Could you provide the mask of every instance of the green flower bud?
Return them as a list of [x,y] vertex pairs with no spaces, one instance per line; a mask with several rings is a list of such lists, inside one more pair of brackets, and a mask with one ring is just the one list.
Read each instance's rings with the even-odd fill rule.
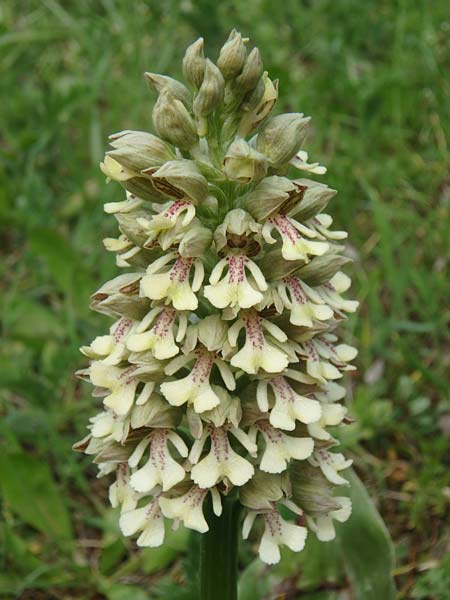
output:
[[[146,166],[156,166],[162,164],[167,160],[175,159],[175,155],[170,147],[158,137],[146,132],[126,130],[109,136],[110,144],[113,148],[118,149],[126,148],[128,153],[132,149],[141,156],[146,163]],[[144,167],[134,169],[133,166],[126,165],[124,161],[122,166],[129,166],[132,170],[141,171]]]
[[296,219],[302,221],[306,221],[322,211],[327,205],[329,201],[337,192],[333,189],[322,183],[306,179],[298,179],[294,182],[302,187],[304,191],[301,201],[295,209],[289,214],[295,215]]
[[324,254],[326,255],[314,257],[310,263],[300,268],[296,274],[307,283],[312,286],[317,286],[327,282],[347,263],[351,262],[351,259],[338,255]]
[[320,470],[310,465],[305,461],[292,461],[289,470],[289,474],[292,490],[292,498],[296,505],[305,511],[308,515],[313,517],[322,515],[338,509],[342,506],[333,497],[333,487],[323,475]]
[[157,101],[154,107],[152,116],[155,128],[159,136],[176,146],[182,149],[188,149],[195,145],[198,141],[196,126],[190,114],[182,102],[174,98],[167,89],[164,89],[159,96]]
[[220,71],[214,63],[208,59],[206,59],[206,65],[202,84],[193,104],[193,110],[195,115],[199,117],[203,117],[207,116],[216,109],[219,104],[223,101],[225,81]]
[[203,38],[200,38],[189,46],[186,51],[184,56],[182,65],[184,77],[188,84],[197,89],[199,89],[202,83],[205,71],[206,63],[203,52],[204,44]]
[[246,94],[239,108],[240,111],[245,112],[249,112],[253,110],[261,101],[264,95],[265,87],[264,79],[265,78],[261,77],[258,82],[255,88]]
[[256,138],[256,147],[258,151],[266,155],[271,166],[276,168],[287,164],[292,157],[297,153],[305,137],[306,131],[306,127],[311,118],[304,118],[302,113],[286,113],[272,118],[264,124],[261,131]]
[[262,271],[267,281],[275,281],[291,275],[298,271],[299,269],[305,265],[305,261],[301,260],[285,260],[277,249],[275,249],[268,252],[258,261],[258,265]]
[[241,183],[246,184],[251,182],[258,181],[266,175],[268,166],[267,160],[265,156],[254,149],[244,139],[240,138],[230,145],[224,159],[224,171],[228,179]]
[[246,49],[240,33],[233,29],[227,41],[221,49],[217,64],[225,79],[231,79],[237,76],[242,70],[244,66],[246,57]]
[[204,255],[206,251],[210,248],[212,240],[212,231],[206,227],[202,226],[200,222],[191,225],[179,244],[179,253],[184,257],[196,257]]
[[163,90],[167,90],[175,99],[180,101],[189,109],[192,104],[192,94],[184,84],[170,77],[154,73],[146,72],[144,75],[150,87],[160,94]]
[[149,169],[143,172],[150,176],[155,189],[169,197],[181,199],[186,198],[197,204],[205,200],[208,194],[208,183],[206,179],[200,172],[193,161],[185,159],[168,161],[158,169]]
[[139,296],[140,281],[143,274],[135,273],[129,273],[121,275],[106,283],[91,296],[90,308],[102,314],[110,316],[127,316],[134,319],[140,319],[148,312],[150,305],[149,300]]
[[274,502],[280,501],[284,497],[285,489],[285,485],[283,485],[283,478],[281,474],[272,474],[261,471],[257,471],[252,479],[241,488],[239,496],[240,502],[247,507],[256,510],[272,510]]
[[295,205],[301,197],[304,189],[300,184],[285,177],[273,176],[264,178],[251,192],[242,197],[241,204],[256,220],[261,221],[276,213],[288,213],[291,207]]
[[260,53],[258,48],[254,48],[247,57],[241,74],[237,77],[236,82],[238,89],[244,93],[251,91],[256,87],[263,73],[263,65]]
[[152,394],[151,400],[142,405],[135,406],[131,414],[131,428],[138,429],[141,427],[166,428],[176,428],[179,424],[182,416],[180,410],[171,406],[166,402],[158,394]]

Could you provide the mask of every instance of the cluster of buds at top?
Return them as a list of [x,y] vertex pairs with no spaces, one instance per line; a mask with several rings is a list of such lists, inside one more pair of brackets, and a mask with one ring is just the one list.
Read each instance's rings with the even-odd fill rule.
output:
[[[258,553],[267,564],[279,561],[281,545],[300,551],[309,528],[323,541],[334,537],[333,520],[344,521],[350,514],[350,501],[334,489],[347,483],[340,472],[351,463],[333,449],[338,443],[328,428],[345,423],[344,388],[337,383],[357,353],[353,347],[340,343],[334,331],[348,313],[356,310],[358,303],[342,298],[351,281],[341,270],[347,260],[342,254],[345,232],[332,230],[332,218],[323,211],[336,191],[304,175],[325,173],[325,167],[310,162],[302,147],[310,120],[297,112],[271,116],[279,89],[264,70],[258,49],[247,50],[247,40],[233,30],[215,63],[203,56],[203,38],[188,47],[182,64],[186,85],[169,77],[147,72],[146,79],[158,95],[153,111],[154,133],[125,130],[110,137],[111,147],[101,165],[103,172],[126,189],[125,201],[105,204],[105,211],[116,216],[121,234],[117,239],[104,239],[105,248],[117,254],[117,265],[129,270],[102,286],[92,297],[92,308],[114,319],[108,333],[81,349],[91,364],[78,375],[94,384],[94,397],[103,399],[103,410],[90,419],[89,435],[74,447],[94,456],[101,475],[115,474],[110,490],[111,505],[120,507],[120,527],[125,535],[138,534],[137,545],[156,546],[163,543],[167,519],[203,533],[209,529],[204,513],[205,500],[220,516],[223,496],[234,495],[244,508],[243,537],[247,537],[255,521],[263,532]],[[298,179],[287,178],[289,166],[302,171]]]

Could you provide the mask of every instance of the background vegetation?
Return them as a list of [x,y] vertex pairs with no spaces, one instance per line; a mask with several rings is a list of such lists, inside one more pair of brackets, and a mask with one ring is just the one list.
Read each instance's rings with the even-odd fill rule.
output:
[[[449,356],[449,236],[450,18],[447,0],[294,0],[166,1],[74,0],[5,0],[0,7],[1,114],[0,118],[1,312],[3,341],[0,351],[0,489],[3,497],[0,554],[0,598],[115,600],[189,597],[183,582],[194,578],[196,554],[182,529],[161,549],[136,553],[134,543],[122,539],[106,498],[107,482],[95,479],[95,468],[70,450],[73,442],[83,436],[87,419],[95,410],[87,387],[80,387],[71,373],[84,363],[77,347],[106,329],[108,320],[88,311],[88,296],[118,271],[100,241],[115,231],[115,220],[102,214],[102,202],[122,199],[120,188],[106,185],[98,167],[109,133],[123,129],[149,129],[153,98],[141,77],[144,69],[178,76],[185,46],[203,34],[212,58],[232,27],[237,27],[259,45],[267,69],[280,80],[280,110],[300,110],[314,118],[308,146],[311,158],[329,166],[326,182],[340,191],[331,208],[337,225],[350,230],[355,294],[363,306],[346,331],[359,347],[358,370],[351,383],[349,405],[355,420],[343,440],[394,538],[399,598],[449,599],[450,405],[448,390]],[[257,574],[264,587],[252,596],[254,565],[247,566],[245,599],[295,598],[310,573],[302,560],[288,556],[280,569]],[[347,598],[345,581],[323,568],[314,598]],[[250,563],[252,547],[242,548],[242,568]]]

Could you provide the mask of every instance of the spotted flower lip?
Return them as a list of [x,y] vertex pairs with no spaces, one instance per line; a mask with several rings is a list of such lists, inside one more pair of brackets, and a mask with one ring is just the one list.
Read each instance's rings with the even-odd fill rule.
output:
[[[162,360],[170,358],[179,353],[179,348],[175,342],[180,343],[184,338],[187,327],[187,318],[185,314],[178,312],[174,309],[163,307],[154,307],[141,322],[134,333],[127,340],[126,346],[130,351],[139,352],[150,350],[154,355],[156,359]],[[174,330],[176,321],[178,321],[178,329],[175,337]]]
[[[205,297],[216,307],[222,309],[228,306],[233,307],[238,307],[242,309],[249,308],[260,302],[263,298],[263,293],[268,287],[264,277],[258,266],[250,259],[243,255],[231,255],[220,260],[214,268],[209,279],[210,285],[205,286],[204,291]],[[227,275],[221,279],[223,272],[227,268]],[[251,279],[247,277],[246,271],[249,271]]]
[[319,422],[322,416],[322,409],[319,401],[305,397],[295,392],[285,377],[281,376],[277,376],[266,380],[262,379],[258,382],[257,395],[257,400],[260,410],[265,413],[269,411],[268,388],[271,389],[275,399],[273,406],[270,411],[269,421],[272,426],[282,430],[293,431],[296,426],[296,421],[307,424],[311,424]]
[[317,233],[312,229],[296,221],[292,218],[285,215],[278,214],[269,218],[263,226],[262,234],[267,243],[274,244],[276,240],[271,234],[272,229],[276,229],[282,240],[282,247],[281,251],[282,255],[285,260],[302,260],[309,262],[309,255],[321,256],[329,249],[329,245],[325,242],[311,241],[305,238],[313,238],[317,237]]
[[264,521],[265,528],[258,550],[261,560],[268,564],[276,564],[281,558],[279,547],[286,546],[292,550],[298,552],[302,550],[306,541],[307,529],[284,520],[276,509],[269,512],[259,513],[256,511],[249,511],[243,526],[243,536],[245,540],[248,536],[251,528],[256,517],[260,514]]
[[[269,373],[280,372],[287,367],[289,360],[288,351],[283,351],[283,343],[287,342],[287,337],[284,332],[275,325],[267,320],[262,318],[255,312],[250,311],[233,324],[229,331],[229,340],[232,347],[236,346],[240,330],[244,327],[246,338],[245,344],[231,359],[231,365],[237,367],[250,374],[255,374],[261,369]],[[277,343],[281,343],[281,348]]]
[[220,403],[220,399],[211,385],[210,378],[213,365],[216,365],[227,388],[231,390],[235,390],[235,382],[231,371],[224,361],[215,354],[203,348],[199,349],[172,361],[166,368],[166,373],[170,375],[176,372],[181,368],[194,360],[194,364],[190,373],[185,377],[179,380],[164,382],[160,387],[162,393],[170,404],[174,406],[180,406],[186,403],[193,404],[195,410],[200,413],[214,408]]
[[[203,488],[211,488],[221,481],[226,478],[232,485],[241,486],[245,484],[254,474],[254,468],[252,464],[234,451],[228,438],[227,427],[222,427],[214,428],[210,426],[206,430],[204,436],[193,445],[190,456],[190,460],[195,463],[191,471],[191,478],[198,485]],[[243,431],[235,430],[231,430],[231,433],[246,444],[247,448],[256,453],[256,447],[248,440],[246,435]],[[200,460],[198,460],[198,455],[206,440],[209,436],[211,443],[211,448],[208,454]]]
[[138,444],[135,450],[128,460],[128,464],[132,467],[136,467],[139,463],[145,450],[149,447],[149,458],[145,465],[140,468],[133,473],[130,478],[130,486],[138,492],[151,492],[157,486],[161,486],[164,492],[170,489],[185,478],[185,470],[172,456],[169,450],[168,444],[169,440],[182,456],[186,457],[188,453],[188,448],[180,436],[174,432],[163,429],[157,429]]
[[[203,261],[190,258],[184,258],[174,253],[170,253],[159,259],[149,266],[146,273],[141,281],[141,295],[149,298],[152,300],[165,300],[166,303],[172,303],[175,309],[180,310],[195,310],[198,306],[198,300],[195,294],[199,289],[202,283],[204,275]],[[192,266],[194,270],[192,285],[189,279]],[[174,264],[170,267],[166,268],[168,264],[174,260]]]
[[[343,401],[347,388],[337,383],[353,366],[358,350],[342,339],[339,326],[359,304],[344,297],[352,281],[342,270],[349,261],[344,252],[345,231],[334,230],[332,215],[325,211],[336,191],[313,179],[289,179],[290,166],[318,176],[327,172],[318,162],[310,162],[303,147],[310,118],[300,113],[272,114],[278,95],[278,82],[270,79],[257,48],[247,49],[247,39],[234,29],[220,52],[217,64],[205,57],[202,37],[189,47],[182,62],[186,85],[166,75],[146,73],[147,82],[157,95],[152,115],[155,134],[129,130],[114,134],[100,170],[127,191],[123,202],[106,202],[104,211],[118,222],[119,234],[104,239],[104,248],[115,255],[117,268],[130,270],[101,286],[91,297],[91,308],[112,319],[108,330],[80,349],[90,364],[77,372],[79,378],[92,384],[96,408],[88,424],[88,434],[73,448],[92,456],[100,477],[111,476],[110,503],[120,511],[119,524],[124,536],[136,536],[138,546],[155,547],[164,543],[166,519],[202,533],[209,531],[210,505],[217,518],[237,501],[242,506],[244,539],[257,518],[263,532],[257,545],[260,558],[270,565],[280,561],[280,547],[302,551],[308,530],[323,542],[334,538],[334,523],[346,521],[352,508],[347,497],[334,491],[347,484],[344,471],[352,464],[338,450],[338,428],[351,421]],[[289,518],[299,516],[301,525]]]

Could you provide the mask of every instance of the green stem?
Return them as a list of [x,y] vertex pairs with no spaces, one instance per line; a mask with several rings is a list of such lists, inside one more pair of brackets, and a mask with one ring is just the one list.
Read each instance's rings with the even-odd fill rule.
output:
[[200,600],[237,600],[238,547],[238,526],[240,507],[239,502],[233,498],[222,498],[223,504],[223,511],[220,517],[215,516],[212,510],[210,497],[205,504],[205,514],[209,527],[209,531],[201,536],[200,565]]

